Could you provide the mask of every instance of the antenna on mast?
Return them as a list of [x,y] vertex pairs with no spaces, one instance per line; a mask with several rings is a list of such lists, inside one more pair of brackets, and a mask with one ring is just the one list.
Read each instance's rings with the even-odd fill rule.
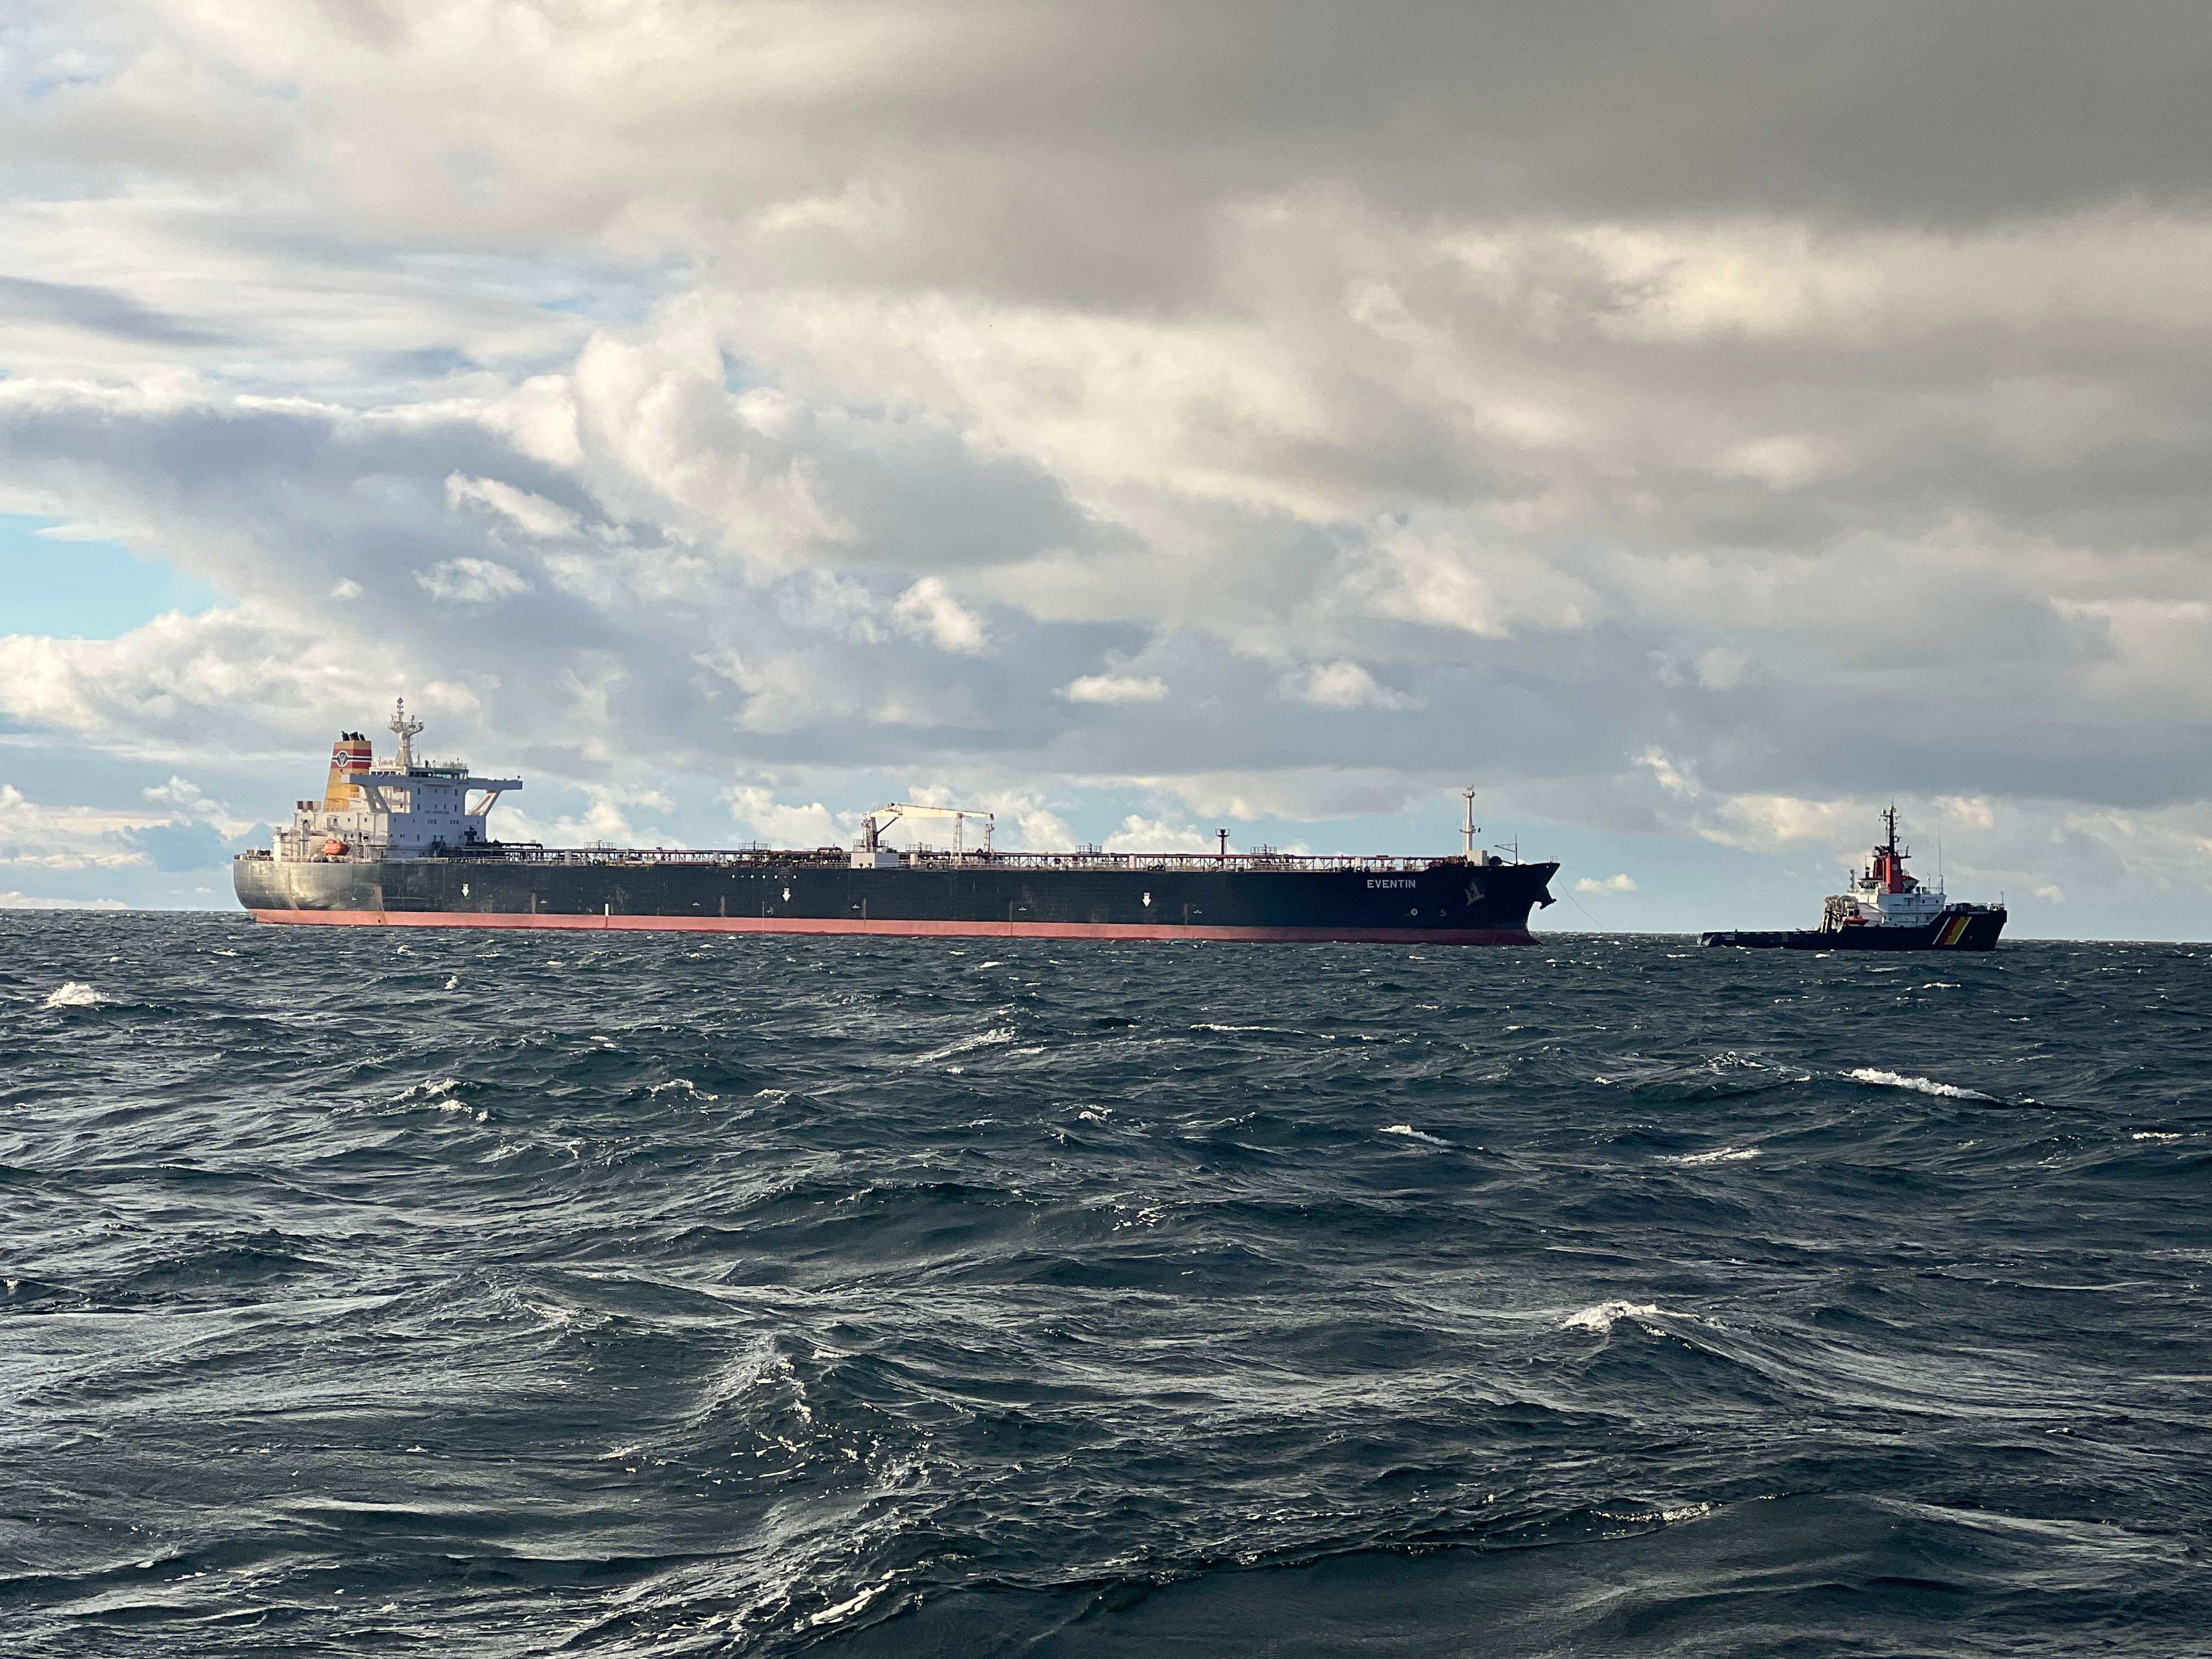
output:
[[398,740],[395,769],[404,774],[410,770],[412,763],[411,739],[424,729],[422,722],[407,717],[404,697],[396,702],[395,717],[388,728],[394,732]]

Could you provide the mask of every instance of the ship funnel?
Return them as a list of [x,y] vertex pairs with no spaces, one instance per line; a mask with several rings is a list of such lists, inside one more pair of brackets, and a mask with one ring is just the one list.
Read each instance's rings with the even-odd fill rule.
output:
[[372,749],[368,738],[358,732],[342,732],[332,750],[323,810],[333,812],[350,810],[362,804],[363,793],[355,778],[373,769]]

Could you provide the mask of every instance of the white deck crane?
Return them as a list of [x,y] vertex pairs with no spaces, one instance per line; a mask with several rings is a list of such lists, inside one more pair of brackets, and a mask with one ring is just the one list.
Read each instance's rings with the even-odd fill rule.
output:
[[983,826],[982,853],[989,854],[994,826],[994,813],[977,809],[892,802],[874,809],[861,819],[860,847],[850,855],[853,867],[893,867],[899,862],[897,851],[880,846],[880,834],[898,819],[929,817],[954,820],[954,856],[961,856],[963,832],[966,820],[979,819]]

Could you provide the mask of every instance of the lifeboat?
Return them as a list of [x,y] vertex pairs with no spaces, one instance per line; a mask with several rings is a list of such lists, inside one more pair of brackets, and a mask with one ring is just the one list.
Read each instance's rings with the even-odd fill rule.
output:
[[323,843],[322,853],[325,857],[333,858],[343,857],[348,850],[347,842],[339,839],[331,839]]

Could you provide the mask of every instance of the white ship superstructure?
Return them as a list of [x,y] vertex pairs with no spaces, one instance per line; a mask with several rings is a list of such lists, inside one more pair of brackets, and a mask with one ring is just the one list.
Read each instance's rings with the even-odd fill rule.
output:
[[1825,902],[1823,927],[1831,930],[1863,926],[1927,927],[1947,908],[1948,899],[1941,885],[1929,889],[1904,868],[1909,854],[1897,843],[1896,811],[1893,805],[1884,812],[1885,842],[1875,848],[1850,892],[1829,896]]
[[387,764],[378,765],[368,738],[362,732],[344,732],[334,746],[325,798],[297,801],[292,823],[275,834],[274,857],[283,862],[358,861],[428,857],[488,842],[487,815],[503,793],[521,788],[521,780],[475,777],[463,761],[428,762],[416,758],[412,741],[423,729],[421,722],[408,716],[402,699],[391,725],[398,743]]

